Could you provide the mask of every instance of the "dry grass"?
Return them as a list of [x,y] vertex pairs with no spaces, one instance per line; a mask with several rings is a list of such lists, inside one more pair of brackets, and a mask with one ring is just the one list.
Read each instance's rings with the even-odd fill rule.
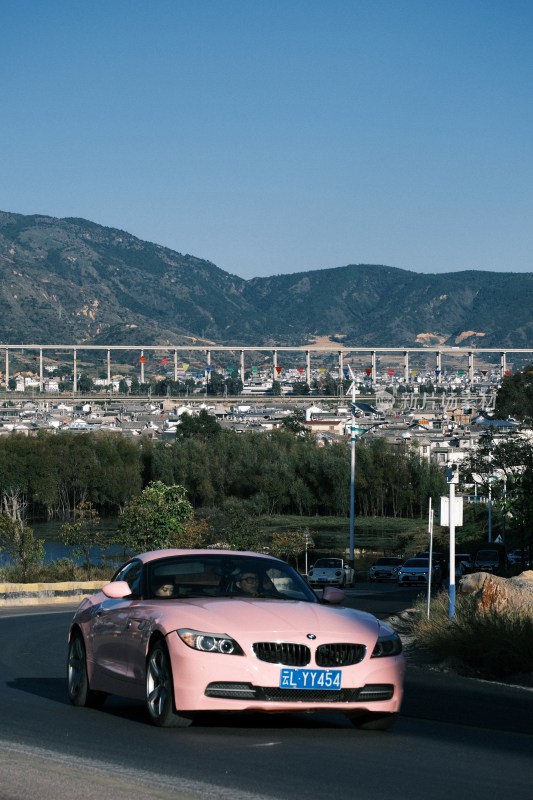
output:
[[458,596],[454,616],[450,621],[447,592],[440,592],[431,603],[429,620],[426,613],[426,601],[419,601],[412,631],[416,645],[439,659],[452,659],[461,663],[481,676],[491,679],[501,678],[519,673],[533,672],[533,610],[530,606],[514,607],[499,611],[480,611],[474,598],[467,596]]
[[25,579],[20,564],[13,564],[0,569],[0,581],[11,583],[49,583],[69,581],[83,582],[89,580],[102,580],[111,579],[115,569],[112,565],[92,566],[89,576],[84,567],[69,559],[65,558],[46,564],[37,564],[30,567],[28,574]]

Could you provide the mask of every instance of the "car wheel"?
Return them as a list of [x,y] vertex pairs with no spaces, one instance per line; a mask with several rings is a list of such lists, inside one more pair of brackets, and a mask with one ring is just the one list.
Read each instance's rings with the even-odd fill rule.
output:
[[163,641],[158,641],[150,649],[147,662],[146,685],[146,706],[151,722],[160,727],[187,727],[193,722],[193,714],[180,714],[175,712],[173,697],[173,679],[170,659],[166,645]]
[[398,715],[393,713],[353,712],[347,714],[353,726],[361,730],[374,731],[384,731],[389,729],[395,722]]
[[86,660],[86,651],[83,639],[80,633],[74,633],[71,637],[68,650],[67,669],[67,689],[70,702],[75,706],[80,707],[101,708],[106,700],[107,694],[103,692],[95,691],[90,689],[87,671]]

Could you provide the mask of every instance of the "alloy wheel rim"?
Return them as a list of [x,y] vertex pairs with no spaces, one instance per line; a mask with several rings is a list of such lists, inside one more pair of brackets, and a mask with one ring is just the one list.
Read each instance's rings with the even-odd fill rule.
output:
[[71,695],[73,696],[77,695],[79,691],[82,673],[82,668],[83,654],[79,638],[77,636],[72,643],[69,658],[69,686]]
[[161,650],[155,650],[150,659],[148,673],[148,705],[151,715],[157,718],[161,716],[164,710],[168,692],[168,673],[165,656]]

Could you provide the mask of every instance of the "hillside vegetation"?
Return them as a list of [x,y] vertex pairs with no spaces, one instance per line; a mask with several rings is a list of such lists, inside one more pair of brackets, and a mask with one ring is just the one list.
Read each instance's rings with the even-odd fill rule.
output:
[[82,219],[0,213],[0,299],[2,306],[0,341],[18,343],[129,345],[215,343],[226,345],[302,345],[320,338],[349,345],[376,346],[454,345],[496,347],[533,347],[533,320],[530,313],[533,290],[533,273],[521,274],[466,271],[435,275],[421,274],[388,266],[356,264],[245,281],[218,268],[213,263],[141,240],[128,233]]

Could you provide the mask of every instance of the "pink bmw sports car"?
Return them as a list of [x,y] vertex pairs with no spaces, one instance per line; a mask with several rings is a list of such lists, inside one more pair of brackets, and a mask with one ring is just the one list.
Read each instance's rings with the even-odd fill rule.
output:
[[70,701],[76,706],[100,707],[109,693],[144,701],[150,719],[158,726],[187,727],[199,711],[305,712],[331,710],[344,712],[357,728],[388,729],[401,708],[405,663],[399,635],[371,615],[341,606],[345,593],[333,587],[325,588],[320,599],[295,570],[283,561],[261,554],[218,550],[167,550],[141,554],[128,561],[101,591],[80,603],[69,630],[67,681]]

